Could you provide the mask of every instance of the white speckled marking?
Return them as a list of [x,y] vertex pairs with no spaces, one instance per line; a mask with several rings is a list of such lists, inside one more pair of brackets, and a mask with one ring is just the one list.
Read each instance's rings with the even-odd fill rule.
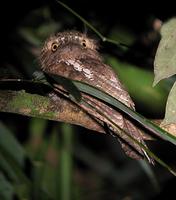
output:
[[91,80],[93,80],[93,75],[90,70],[86,68],[85,70],[82,65],[77,61],[69,59],[66,61],[67,66],[68,65],[72,65],[75,70],[81,72],[83,72],[86,77]]
[[[120,97],[121,100],[126,101],[124,102],[122,103],[124,103],[127,105],[128,105],[129,101],[129,99],[125,96],[123,95],[125,94],[121,94]],[[128,102],[126,103],[125,102]]]
[[117,88],[118,90],[122,91],[122,89],[119,84],[121,83],[118,84],[118,81],[116,77],[111,77],[110,80],[112,83],[113,87]]
[[60,40],[63,41],[65,40],[65,37],[61,37]]
[[83,68],[84,75],[88,78],[92,80],[93,80],[93,75],[90,70],[86,68],[86,69]]
[[69,59],[68,61],[67,59],[67,62],[68,64],[73,66],[76,71],[80,71],[80,73],[83,69],[83,68],[80,63],[79,63],[74,60]]
[[91,74],[91,71],[88,69],[83,69],[84,72],[88,74]]
[[111,77],[110,80],[113,82],[117,82],[117,79],[115,77]]

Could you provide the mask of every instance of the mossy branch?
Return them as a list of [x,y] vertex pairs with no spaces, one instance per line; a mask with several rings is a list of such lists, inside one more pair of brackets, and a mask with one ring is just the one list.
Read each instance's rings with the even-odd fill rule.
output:
[[82,126],[89,129],[94,130],[98,132],[104,132],[104,131],[101,125],[96,120],[92,118],[85,112],[75,104],[61,96],[56,95],[58,97],[53,100],[52,98],[36,94],[32,94],[27,92],[24,90],[17,91],[9,90],[0,90],[0,111],[2,112],[6,112],[15,113],[27,116],[43,118],[56,121],[64,122],[68,123]]

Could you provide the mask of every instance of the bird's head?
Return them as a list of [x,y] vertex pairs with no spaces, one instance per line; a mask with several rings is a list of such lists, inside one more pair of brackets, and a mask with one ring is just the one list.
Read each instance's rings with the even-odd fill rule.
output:
[[50,66],[57,63],[62,61],[73,60],[78,60],[84,57],[88,57],[94,59],[101,60],[101,58],[97,51],[98,48],[97,41],[88,37],[87,35],[76,31],[67,31],[63,32],[60,32],[54,35],[49,37],[45,42],[43,47],[41,51],[40,60],[41,66],[44,70]]

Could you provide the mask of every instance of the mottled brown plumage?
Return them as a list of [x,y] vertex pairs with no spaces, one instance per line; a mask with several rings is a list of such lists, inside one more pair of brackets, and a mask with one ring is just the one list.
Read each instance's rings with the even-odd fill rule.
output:
[[[98,54],[96,41],[92,39],[87,37],[87,35],[74,31],[62,32],[48,38],[45,43],[41,51],[40,61],[41,65],[41,69],[47,74],[52,74],[62,76],[69,79],[76,80],[84,82],[104,91],[120,101],[132,109],[135,109],[134,104],[128,93],[122,85],[114,72],[111,67],[103,63],[102,57]],[[82,94],[82,98],[88,102],[94,107],[104,112],[104,114],[111,117],[111,122],[101,115],[94,110],[84,105],[80,104],[81,107],[94,117],[106,123],[111,131],[116,135],[117,135],[123,149],[127,155],[133,158],[138,159],[143,158],[145,155],[151,163],[151,159],[147,155],[145,151],[141,149],[141,147],[134,142],[129,139],[121,130],[117,131],[114,126],[112,122],[116,123],[120,128],[126,131],[134,138],[145,145],[141,134],[139,130],[129,120],[116,110],[108,105],[86,94]],[[61,87],[56,84],[54,86],[56,90]]]

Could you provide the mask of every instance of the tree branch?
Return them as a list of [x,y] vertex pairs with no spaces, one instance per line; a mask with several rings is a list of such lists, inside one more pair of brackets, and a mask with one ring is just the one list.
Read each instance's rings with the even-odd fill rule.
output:
[[89,129],[94,130],[98,132],[105,132],[103,128],[99,122],[94,119],[80,108],[80,107],[68,100],[61,96],[56,96],[52,98],[36,94],[33,94],[25,92],[25,90],[16,91],[10,90],[0,90],[0,111],[2,112],[6,112],[15,113],[28,116],[43,118],[56,121],[64,122],[68,123],[82,126]]
[[[98,121],[92,117],[78,106],[71,101],[58,94],[52,97],[43,96],[38,94],[32,94],[23,90],[16,91],[12,90],[0,90],[0,112],[6,112],[19,114],[27,116],[36,117],[57,121],[62,122],[78,125],[82,126],[88,129],[96,131],[100,133],[106,133],[100,121]],[[176,124],[171,124],[166,126],[162,127],[170,133],[175,135]],[[143,132],[142,132],[145,140],[152,140],[152,137]],[[161,123],[157,121],[152,121],[157,124]]]

